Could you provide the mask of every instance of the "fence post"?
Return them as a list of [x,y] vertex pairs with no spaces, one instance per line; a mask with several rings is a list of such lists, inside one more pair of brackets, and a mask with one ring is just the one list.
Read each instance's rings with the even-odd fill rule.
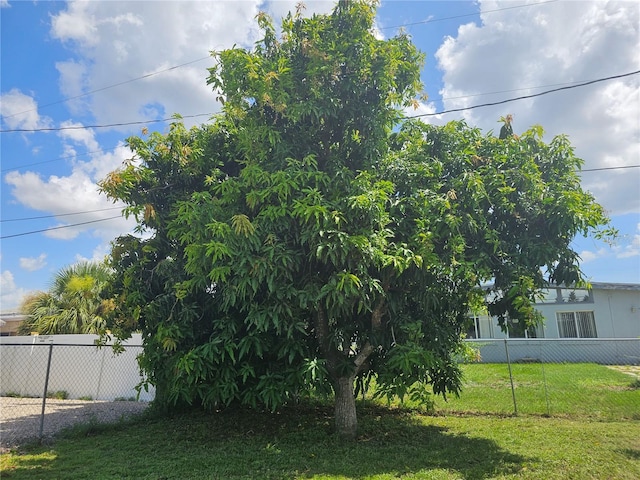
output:
[[513,400],[514,410],[514,415],[518,415],[516,398],[513,380],[511,365],[509,354],[507,339],[506,337],[504,340],[506,356],[507,361],[510,380],[512,396]]
[[106,349],[105,351],[106,346],[101,346],[98,348],[102,349],[102,354],[100,366],[100,370],[97,384],[97,388],[94,400],[99,400],[99,394],[101,386],[102,379],[104,366],[105,357]]
[[49,343],[49,349],[47,365],[45,380],[43,396],[41,415],[40,422],[39,435],[39,439],[42,439],[43,435],[44,421],[46,402],[50,372],[50,369],[52,357],[53,343]]
[[540,355],[539,355],[542,368],[542,372],[544,389],[545,397],[547,412],[546,411],[547,416],[550,416],[550,404],[548,392],[548,387],[546,379],[545,366],[543,351],[543,344],[544,343],[540,342]]

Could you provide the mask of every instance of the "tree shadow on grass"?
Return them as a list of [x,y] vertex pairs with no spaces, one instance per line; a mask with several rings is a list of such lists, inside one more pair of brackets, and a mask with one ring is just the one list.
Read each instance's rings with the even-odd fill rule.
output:
[[[387,411],[380,415],[366,415],[361,420],[360,434],[356,442],[345,442],[333,437],[333,443],[323,445],[325,450],[307,458],[300,458],[296,471],[305,473],[307,477],[330,475],[358,479],[380,476],[391,478],[420,474],[427,476],[448,472],[457,478],[481,479],[518,473],[525,463],[530,463],[536,460],[507,451],[492,440],[455,433],[444,427],[425,424],[412,415],[400,412],[395,413]],[[282,452],[286,454],[286,449],[283,445]]]
[[632,460],[640,461],[640,449],[631,448],[628,448],[617,451],[626,457]]
[[[360,435],[356,441],[344,441],[331,433],[333,420],[330,407],[306,407],[287,408],[277,414],[261,413],[250,410],[231,410],[210,414],[200,412],[178,415],[169,419],[148,417],[145,421],[101,429],[89,438],[65,438],[54,445],[55,457],[40,458],[41,466],[34,465],[31,458],[26,455],[12,472],[12,478],[30,478],[21,474],[46,473],[58,478],[88,478],[82,476],[92,474],[93,478],[173,478],[275,479],[330,478],[351,479],[377,478],[386,479],[402,477],[484,479],[518,473],[523,466],[537,460],[509,452],[490,439],[469,437],[441,426],[431,425],[428,419],[408,412],[390,409],[360,409]],[[100,461],[109,457],[108,472]],[[99,456],[90,452],[99,443]]]
[[[431,478],[449,478],[482,479],[518,473],[525,464],[536,463],[535,457],[527,457],[509,452],[490,439],[471,437],[453,432],[447,428],[428,424],[423,417],[404,410],[381,408],[367,408],[359,410],[360,424],[358,439],[346,442],[332,434],[333,419],[331,409],[324,407],[298,407],[287,409],[278,414],[260,414],[247,410],[241,415],[225,411],[210,417],[212,422],[207,426],[200,422],[200,428],[208,430],[207,440],[203,439],[209,453],[205,461],[213,478],[338,478],[342,479],[393,478],[415,475]],[[197,435],[197,428],[191,427],[191,433]]]

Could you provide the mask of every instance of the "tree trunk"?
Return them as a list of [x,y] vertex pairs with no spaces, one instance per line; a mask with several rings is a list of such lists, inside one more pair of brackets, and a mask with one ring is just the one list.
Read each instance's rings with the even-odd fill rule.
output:
[[335,397],[335,407],[334,411],[335,417],[335,428],[338,435],[344,438],[351,439],[355,439],[357,434],[357,422],[356,405],[354,393],[354,376],[338,377],[334,383]]

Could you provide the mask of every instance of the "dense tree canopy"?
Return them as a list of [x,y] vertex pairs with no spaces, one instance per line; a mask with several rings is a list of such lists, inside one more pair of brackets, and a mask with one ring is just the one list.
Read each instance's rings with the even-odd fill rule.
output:
[[[127,214],[135,215],[148,237],[123,236],[114,242],[111,265],[117,273],[112,288],[118,306],[111,327],[119,337],[141,328],[146,346],[142,364],[157,389],[156,403],[164,408],[186,403],[212,407],[238,403],[273,408],[313,391],[334,392],[337,432],[348,436],[356,433],[354,385],[364,386],[375,374],[378,395],[428,397],[429,389],[441,394],[460,392],[460,372],[457,362],[471,304],[487,299],[490,311],[504,323],[508,318],[536,322],[532,301],[546,281],[571,283],[581,279],[571,239],[607,223],[602,208],[581,188],[577,171],[581,164],[564,136],[544,144],[540,127],[502,140],[456,121],[439,128],[416,121],[401,121],[401,110],[416,102],[422,56],[405,35],[379,41],[371,32],[375,9],[368,2],[340,2],[331,15],[304,18],[299,12],[284,19],[280,36],[265,16],[258,17],[265,36],[251,51],[236,48],[218,53],[208,81],[225,106],[210,124],[188,130],[177,120],[166,133],[128,139],[136,157],[100,184],[109,197],[127,202]],[[490,293],[480,287],[491,281]]]
[[50,289],[46,292],[36,292],[26,297],[22,303],[20,311],[28,317],[20,324],[19,333],[28,334],[35,332],[45,335],[52,334],[77,334],[82,333],[101,334],[106,328],[106,319],[113,310],[113,303],[108,299],[103,298],[102,293],[109,280],[110,271],[104,264],[89,262],[83,262],[62,269],[55,275]]

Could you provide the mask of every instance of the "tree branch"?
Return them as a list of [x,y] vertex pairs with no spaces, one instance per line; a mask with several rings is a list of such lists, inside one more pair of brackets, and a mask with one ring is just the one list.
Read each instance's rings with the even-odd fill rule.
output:
[[315,335],[321,351],[327,362],[327,368],[331,377],[336,377],[338,362],[338,354],[337,350],[330,347],[329,338],[329,326],[327,317],[325,312],[321,305],[319,305],[316,312],[315,319]]
[[362,371],[364,367],[366,361],[370,355],[374,352],[375,348],[371,343],[367,341],[364,346],[360,352],[355,358],[353,362],[356,368],[354,374],[356,375]]
[[372,312],[371,326],[374,333],[378,333],[382,328],[382,318],[385,312],[385,303],[384,298],[381,298],[377,305]]
[[[379,333],[382,329],[382,318],[385,312],[385,301],[382,297],[372,312],[371,321],[371,325],[373,333]],[[363,370],[366,361],[373,352],[375,351],[376,347],[372,345],[369,341],[367,341],[360,352],[353,361],[356,368],[355,373],[356,375]]]

